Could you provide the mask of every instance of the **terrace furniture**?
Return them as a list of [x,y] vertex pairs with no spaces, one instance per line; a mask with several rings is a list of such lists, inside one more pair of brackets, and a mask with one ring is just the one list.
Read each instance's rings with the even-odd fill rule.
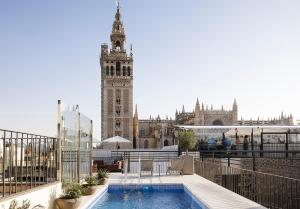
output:
[[183,175],[193,175],[194,173],[194,157],[192,155],[188,155],[188,154],[186,155],[182,155],[180,158],[184,161],[183,168]]
[[173,159],[170,161],[171,165],[169,166],[168,167],[166,172],[166,176],[168,173],[171,174],[175,172],[175,173],[179,173],[180,175],[183,174],[184,160],[185,159],[180,158],[178,159]]
[[140,160],[140,177],[142,174],[142,172],[150,172],[152,177],[153,173],[153,160]]
[[99,168],[105,169],[109,172],[120,172],[122,168],[122,162],[120,161],[113,162],[109,164],[105,164],[102,160],[94,160],[93,163],[93,172],[95,172],[99,169],[101,169]]

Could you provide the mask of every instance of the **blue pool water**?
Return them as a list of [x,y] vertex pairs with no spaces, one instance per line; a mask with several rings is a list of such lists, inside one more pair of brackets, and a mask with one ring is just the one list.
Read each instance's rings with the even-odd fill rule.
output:
[[95,202],[89,209],[202,209],[198,201],[190,194],[186,190],[183,185],[131,185],[127,186],[115,185],[110,185],[107,192],[106,192],[99,198]]

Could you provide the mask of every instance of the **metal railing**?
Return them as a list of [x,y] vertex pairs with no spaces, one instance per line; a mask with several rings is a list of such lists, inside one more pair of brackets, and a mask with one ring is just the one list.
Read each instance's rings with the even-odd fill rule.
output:
[[0,195],[3,197],[29,189],[41,185],[56,181],[57,177],[56,167],[57,169],[57,150],[56,145],[57,139],[52,137],[21,132],[0,129]]
[[195,160],[195,170],[197,174],[226,188],[234,192],[258,203],[263,205],[268,208],[277,209],[277,208],[296,209],[300,209],[300,180],[281,176],[254,171],[222,165],[222,164],[215,161],[202,161],[202,159]]
[[267,151],[253,150],[255,151],[247,150],[199,150],[200,159],[203,161],[213,161],[229,167],[240,168],[267,173],[275,174],[280,175],[287,177],[300,179],[300,150],[296,151]]

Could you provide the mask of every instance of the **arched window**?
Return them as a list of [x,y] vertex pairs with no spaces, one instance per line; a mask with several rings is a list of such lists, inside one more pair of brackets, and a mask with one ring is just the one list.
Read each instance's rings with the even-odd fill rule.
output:
[[109,76],[109,66],[106,66],[106,76]]
[[120,107],[117,107],[116,110],[116,116],[120,116],[121,110],[120,112]]
[[144,147],[146,150],[149,146],[149,144],[148,140],[144,140]]
[[121,100],[119,95],[116,99],[116,103],[120,105],[121,104]]
[[120,128],[121,124],[120,120],[117,120],[115,126],[116,124],[116,128]]
[[121,66],[120,62],[116,62],[116,76],[120,76],[121,74]]
[[112,65],[110,70],[111,72],[110,71],[111,76],[114,76],[114,67]]
[[123,66],[123,76],[126,76],[126,68],[127,67]]
[[120,41],[116,41],[116,50],[119,51],[120,51],[121,47],[121,42]]
[[168,140],[164,140],[164,146],[169,146],[169,141]]
[[217,119],[213,121],[213,125],[216,126],[222,126],[223,124],[223,122],[221,120]]
[[131,76],[131,70],[129,65],[127,68],[127,76]]
[[140,134],[141,136],[145,136],[145,129],[143,128],[140,129]]

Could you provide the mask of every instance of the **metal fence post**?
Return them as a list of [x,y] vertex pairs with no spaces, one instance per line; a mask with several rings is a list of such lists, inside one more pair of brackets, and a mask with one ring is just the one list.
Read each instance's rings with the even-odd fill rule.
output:
[[262,129],[261,135],[261,139],[260,148],[260,157],[263,157],[263,142],[264,144],[263,136],[264,134]]
[[90,148],[89,152],[90,150],[89,154],[90,166],[90,176],[92,176],[92,172],[93,162],[92,163],[93,159],[93,144],[92,146],[93,140],[93,122],[91,119],[90,124],[90,143],[89,150]]
[[3,176],[2,174],[3,189],[2,189],[3,191],[2,194],[3,192],[2,196],[4,197],[6,192],[5,191],[5,176],[6,176],[5,172],[6,156],[6,142],[5,144],[6,131],[4,131],[3,136],[3,151],[2,166],[2,170]]
[[289,134],[290,133],[286,132],[285,148],[286,153],[285,154],[285,155],[287,159],[289,155],[288,150],[289,152]]
[[230,167],[230,154],[231,153],[227,152],[227,166]]
[[255,163],[255,159],[254,146],[254,138],[253,129],[252,127],[251,138],[251,144],[252,158],[252,169],[254,172],[256,168],[254,167],[256,167]]
[[57,109],[57,133],[56,150],[55,148],[56,156],[55,154],[56,158],[55,162],[56,164],[56,180],[62,180],[62,153],[61,148],[62,136],[61,127],[62,123],[61,106],[61,100],[58,100]]

